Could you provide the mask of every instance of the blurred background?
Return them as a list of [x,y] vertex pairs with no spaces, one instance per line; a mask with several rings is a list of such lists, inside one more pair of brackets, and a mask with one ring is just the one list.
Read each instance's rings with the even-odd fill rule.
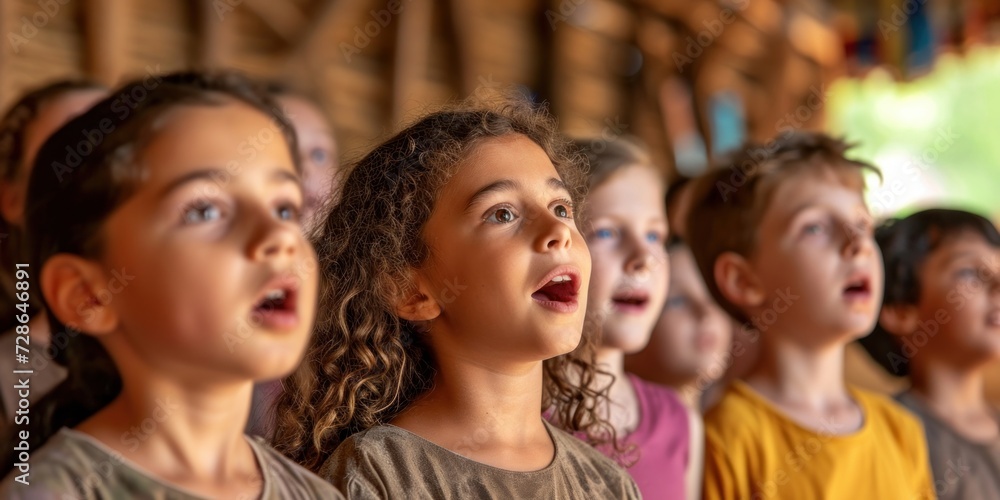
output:
[[[827,130],[859,143],[854,154],[883,168],[885,181],[872,184],[868,202],[877,216],[904,214],[931,203],[976,210],[1000,221],[1000,141],[996,124],[1000,116],[1000,0],[282,0],[0,0],[0,19],[5,45],[0,54],[0,106],[5,107],[23,91],[60,77],[86,76],[112,86],[125,78],[189,68],[237,68],[255,76],[282,81],[318,100],[335,126],[342,164],[360,155],[377,140],[436,104],[515,85],[535,102],[548,102],[566,133],[596,135],[608,140],[628,132],[642,138],[670,179],[698,174],[710,159],[747,140],[768,141],[791,129]],[[864,379],[879,379],[860,368]]]

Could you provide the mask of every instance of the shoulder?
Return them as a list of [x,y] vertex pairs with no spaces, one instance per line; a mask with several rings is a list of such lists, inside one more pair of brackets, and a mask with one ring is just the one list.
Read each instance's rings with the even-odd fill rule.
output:
[[630,374],[630,380],[636,392],[649,410],[665,418],[686,419],[688,414],[687,408],[683,403],[676,391],[668,387],[651,382]]
[[760,431],[767,428],[773,424],[774,411],[747,391],[751,390],[738,382],[729,385],[719,402],[705,414],[704,423],[706,438],[710,440],[716,439],[728,444],[735,444],[741,441],[756,441],[759,437]]
[[888,432],[897,437],[904,439],[909,439],[914,435],[923,435],[923,426],[918,416],[897,401],[885,395],[851,387],[852,393],[864,412],[866,421],[876,428]]
[[390,425],[381,425],[357,433],[344,440],[334,451],[319,469],[319,476],[333,484],[349,497],[373,498],[377,497],[384,498],[391,495],[399,485],[395,478],[404,475],[406,470],[419,469],[426,454],[421,452],[422,444],[407,432]]
[[[613,493],[619,498],[638,498],[638,487],[628,472],[612,460],[590,445],[568,433],[546,422],[547,427],[557,449],[557,460],[563,463],[557,464],[568,469],[577,480],[590,482],[592,486]],[[593,484],[597,481],[601,481],[601,485]]]
[[334,486],[286,457],[269,446],[263,438],[247,436],[260,459],[262,472],[268,483],[266,495],[276,498],[300,497],[338,499],[344,497]]

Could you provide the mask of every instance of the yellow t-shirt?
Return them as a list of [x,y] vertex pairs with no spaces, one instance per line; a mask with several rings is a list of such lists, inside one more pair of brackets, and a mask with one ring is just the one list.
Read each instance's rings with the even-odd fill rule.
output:
[[920,422],[903,408],[884,396],[852,388],[851,394],[862,409],[865,419],[862,428],[848,435],[837,435],[809,430],[792,421],[746,384],[735,380],[719,403],[705,417],[706,448],[705,457],[704,494],[705,500],[812,499],[859,500],[922,500],[935,498],[924,433]]

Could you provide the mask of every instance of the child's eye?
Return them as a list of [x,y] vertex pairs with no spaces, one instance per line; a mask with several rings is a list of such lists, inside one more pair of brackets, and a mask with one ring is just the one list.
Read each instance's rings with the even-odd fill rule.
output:
[[309,151],[309,159],[313,162],[320,165],[324,164],[327,160],[329,156],[328,152],[321,148],[314,148]]
[[517,219],[517,215],[510,209],[505,207],[500,207],[491,211],[485,219],[488,222],[496,224],[507,224],[512,222]]
[[648,242],[653,243],[659,243],[664,239],[660,233],[654,231],[650,231],[652,232],[647,233],[646,238]]
[[557,217],[571,219],[573,216],[573,207],[572,203],[568,200],[558,200],[556,205],[554,206],[553,211]]
[[821,235],[826,233],[826,225],[822,223],[810,223],[803,227],[802,233],[806,235]]
[[593,233],[593,237],[600,240],[613,238],[615,236],[615,232],[611,229],[602,228],[600,229],[596,229]]
[[276,209],[276,213],[281,220],[298,221],[300,216],[300,209],[296,205],[292,204],[283,204]]
[[688,297],[681,295],[675,296],[669,296],[666,301],[664,307],[667,309],[672,309],[679,308],[683,307],[687,305],[689,301]]
[[199,200],[189,205],[183,210],[182,217],[184,224],[196,224],[216,220],[222,216],[222,210],[216,204],[203,200]]
[[979,279],[979,276],[977,270],[973,268],[961,268],[956,272],[956,276],[962,280],[966,280],[970,281]]

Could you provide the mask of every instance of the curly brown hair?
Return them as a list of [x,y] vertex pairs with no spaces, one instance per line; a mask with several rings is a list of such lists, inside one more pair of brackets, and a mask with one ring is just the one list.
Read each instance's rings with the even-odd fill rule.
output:
[[[577,204],[586,192],[583,157],[573,154],[546,111],[514,99],[504,98],[498,102],[471,103],[429,114],[373,149],[353,167],[343,186],[339,203],[331,208],[313,234],[323,281],[314,336],[302,366],[285,381],[285,390],[276,405],[277,423],[273,443],[278,450],[309,469],[317,472],[330,452],[352,434],[390,421],[432,387],[436,365],[418,325],[397,317],[393,304],[415,285],[406,278],[428,258],[431,251],[422,238],[423,227],[430,217],[438,193],[473,147],[485,140],[516,134],[524,135],[544,149]],[[608,394],[591,388],[597,371],[592,338],[585,333],[576,351],[544,361],[543,407],[563,430],[605,437],[610,426],[597,412]],[[605,441],[598,437],[590,437],[592,445]]]

